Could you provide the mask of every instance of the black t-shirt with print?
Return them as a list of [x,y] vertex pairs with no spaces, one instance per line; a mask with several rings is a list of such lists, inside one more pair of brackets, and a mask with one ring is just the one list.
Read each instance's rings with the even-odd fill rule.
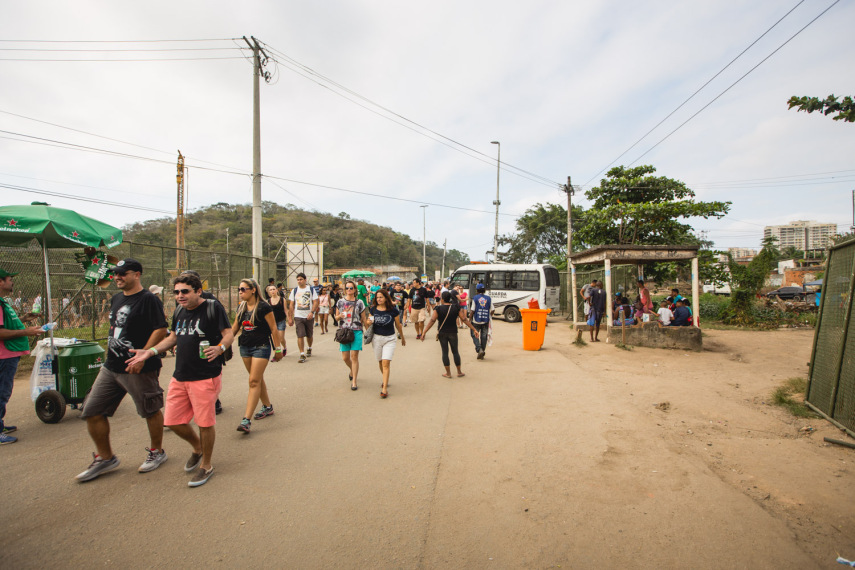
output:
[[[179,381],[193,381],[214,378],[220,375],[222,370],[222,359],[218,358],[212,362],[207,361],[199,356],[199,344],[202,340],[206,340],[214,347],[222,341],[222,330],[230,328],[227,315],[223,307],[219,302],[204,300],[195,309],[189,310],[179,306],[174,313],[171,330],[176,334],[176,361],[173,377]],[[212,314],[213,320],[209,319],[209,310]],[[213,309],[208,309],[210,303]]]
[[242,331],[239,337],[239,346],[245,346],[249,347],[269,345],[270,343],[269,338],[271,334],[270,328],[266,320],[266,315],[272,312],[270,305],[263,301],[259,301],[256,312],[255,319],[250,322],[251,311],[243,311],[238,317],[241,324],[240,329]]
[[[147,289],[131,295],[126,295],[120,292],[112,297],[109,317],[110,327],[107,356],[104,366],[110,371],[125,375],[127,366],[126,361],[132,357],[130,348],[143,349],[155,330],[167,327],[162,305],[159,299]],[[158,371],[162,366],[160,358],[149,358],[143,365],[142,372]]]
[[403,306],[404,307],[409,296],[407,292],[403,288],[399,291],[393,289],[390,291],[390,295],[395,305],[399,310],[403,310]]
[[427,298],[429,293],[427,289],[423,287],[419,288],[415,288],[410,291],[411,305],[413,309],[421,309],[425,308]]
[[385,311],[375,307],[370,309],[370,314],[374,317],[373,330],[375,335],[386,336],[395,335],[395,318],[400,314],[397,308],[393,306],[391,310]]

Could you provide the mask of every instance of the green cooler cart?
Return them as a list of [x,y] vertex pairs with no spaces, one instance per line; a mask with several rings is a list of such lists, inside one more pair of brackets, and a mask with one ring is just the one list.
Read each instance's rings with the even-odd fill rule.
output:
[[35,411],[40,420],[46,423],[57,423],[64,417],[67,405],[82,409],[82,405],[92,386],[105,360],[105,351],[97,342],[79,342],[59,349],[55,362],[54,368],[56,383],[56,389],[42,391],[35,400]]

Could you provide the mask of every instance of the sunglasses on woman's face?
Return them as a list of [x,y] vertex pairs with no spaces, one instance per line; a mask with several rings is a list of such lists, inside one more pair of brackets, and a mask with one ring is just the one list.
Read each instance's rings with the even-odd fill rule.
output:
[[251,290],[253,289],[244,287],[240,287],[238,288],[239,292],[240,292],[253,291]]
[[354,287],[345,287],[346,290],[354,290]]

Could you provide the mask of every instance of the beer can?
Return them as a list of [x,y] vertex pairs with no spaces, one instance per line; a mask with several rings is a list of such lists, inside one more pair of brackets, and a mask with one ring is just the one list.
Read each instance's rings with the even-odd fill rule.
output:
[[206,340],[202,340],[199,344],[199,357],[207,360],[208,356],[205,354],[205,350],[210,347],[210,342]]

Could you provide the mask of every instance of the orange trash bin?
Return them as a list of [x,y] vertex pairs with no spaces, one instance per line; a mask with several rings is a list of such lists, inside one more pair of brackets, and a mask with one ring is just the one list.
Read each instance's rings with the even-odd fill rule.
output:
[[537,351],[542,347],[544,341],[547,315],[551,312],[551,309],[519,309],[522,315],[523,329],[523,346],[524,350]]

